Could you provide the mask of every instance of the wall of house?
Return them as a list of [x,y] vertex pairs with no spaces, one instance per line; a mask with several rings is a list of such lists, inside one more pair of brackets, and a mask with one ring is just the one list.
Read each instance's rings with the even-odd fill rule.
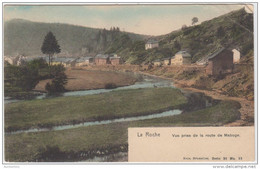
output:
[[209,60],[211,61],[208,61],[208,65],[206,67],[206,74],[213,75],[213,61]]
[[146,49],[151,49],[157,47],[159,47],[159,44],[158,43],[155,43],[151,44],[145,44],[145,49],[148,50]]
[[160,66],[161,64],[161,62],[154,62],[153,64],[156,66]]
[[120,63],[120,59],[119,58],[117,59],[111,59],[110,61],[112,65],[119,65]]
[[234,49],[233,51],[232,49],[233,55],[233,63],[239,63],[240,61],[240,52],[238,50]]
[[232,52],[228,50],[225,50],[210,60],[208,65],[206,69],[206,72],[212,75],[224,74],[225,73],[232,72],[233,66],[233,52]]
[[95,64],[98,65],[106,65],[108,63],[108,59],[106,58],[95,58]]
[[76,66],[85,66],[89,64],[89,61],[87,59],[86,61],[78,63],[76,63]]
[[170,59],[166,60],[164,60],[164,63],[163,61],[164,65],[170,65]]
[[178,54],[177,53],[173,59],[171,59],[171,65],[182,65],[183,64],[183,60],[182,55]]

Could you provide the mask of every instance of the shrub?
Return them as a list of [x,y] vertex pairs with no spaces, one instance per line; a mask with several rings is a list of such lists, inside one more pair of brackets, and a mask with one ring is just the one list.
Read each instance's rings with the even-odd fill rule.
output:
[[54,162],[63,161],[66,157],[66,153],[60,150],[61,149],[57,146],[47,146],[44,148],[39,149],[39,153],[36,158],[38,162],[39,161]]
[[60,72],[62,73],[57,74],[54,79],[53,79],[51,83],[47,83],[45,87],[45,88],[49,94],[51,94],[63,92],[65,91],[65,87],[64,86],[67,82],[67,77],[64,72]]
[[108,83],[106,84],[105,85],[105,89],[113,89],[117,87],[116,84],[112,83]]

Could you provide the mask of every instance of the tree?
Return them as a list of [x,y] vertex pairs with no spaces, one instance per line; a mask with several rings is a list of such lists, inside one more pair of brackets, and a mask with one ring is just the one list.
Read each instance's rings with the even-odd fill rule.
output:
[[182,25],[182,28],[181,29],[183,30],[187,28],[187,25],[186,24]]
[[180,50],[181,48],[181,46],[179,42],[178,41],[174,41],[174,45],[173,45],[175,49]]
[[225,32],[222,26],[220,26],[219,28],[218,26],[217,33],[217,37],[220,38],[224,36],[225,34]]
[[47,54],[49,58],[49,65],[50,67],[51,59],[55,53],[59,53],[61,52],[60,47],[55,37],[52,32],[47,32],[49,33],[45,36],[44,41],[42,45],[41,50],[43,54]]
[[61,73],[56,74],[54,78],[51,82],[51,83],[48,82],[45,87],[45,88],[49,94],[53,94],[63,92],[65,91],[65,84],[67,84],[67,77],[65,73],[63,72],[59,72]]
[[192,25],[196,24],[198,22],[198,18],[197,17],[193,17],[192,20]]

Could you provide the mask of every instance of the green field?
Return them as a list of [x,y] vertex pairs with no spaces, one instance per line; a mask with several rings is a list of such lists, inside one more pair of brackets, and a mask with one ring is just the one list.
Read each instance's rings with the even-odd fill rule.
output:
[[[186,113],[174,116],[155,119],[130,122],[107,124],[109,125],[102,125],[83,127],[60,131],[54,131],[35,133],[28,133],[13,135],[5,135],[5,161],[34,161],[38,157],[44,153],[47,154],[51,152],[47,147],[58,147],[60,153],[75,154],[80,154],[80,152],[86,152],[91,151],[95,153],[99,150],[103,151],[108,150],[107,154],[115,152],[114,147],[121,147],[123,145],[127,145],[127,131],[128,127],[153,127],[162,126],[166,127],[175,126],[209,126],[222,125],[240,118],[240,114],[238,110],[240,106],[237,102],[229,101],[222,101],[214,106],[201,110],[189,113]],[[67,157],[62,159],[55,159],[57,162],[58,160],[65,161],[73,161],[76,159],[68,159]],[[116,151],[122,151],[118,148]]]
[[5,131],[12,131],[37,127],[50,127],[65,124],[73,124],[88,121],[93,121],[111,119],[122,117],[136,116],[156,113],[171,109],[180,107],[182,105],[186,104],[187,100],[180,91],[180,90],[172,88],[149,88],[145,89],[133,89],[111,92],[102,94],[73,97],[61,97],[49,99],[26,101],[15,103],[5,105]]

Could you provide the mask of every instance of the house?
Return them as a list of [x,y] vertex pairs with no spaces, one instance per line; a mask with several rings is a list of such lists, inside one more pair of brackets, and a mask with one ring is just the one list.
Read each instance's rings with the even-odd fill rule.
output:
[[171,63],[171,58],[166,58],[164,59],[163,60],[163,64],[166,65],[170,65]]
[[209,75],[217,75],[232,72],[233,66],[233,52],[225,48],[221,48],[208,57],[208,64],[206,67],[206,73]]
[[91,57],[80,57],[82,58],[78,58],[75,62],[76,62],[75,65],[78,66],[86,66],[93,63],[94,61],[95,60]]
[[121,58],[117,56],[112,56],[114,57],[109,57],[110,63],[113,65],[117,65],[121,64]]
[[234,49],[232,50],[233,54],[233,63],[239,63],[240,61],[240,52],[236,49]]
[[65,67],[74,67],[76,63],[76,59],[74,58],[66,58],[56,57],[55,59],[54,57],[51,64],[53,65],[57,65],[61,64]]
[[180,65],[187,64],[191,64],[191,56],[187,51],[183,50],[178,52],[177,52],[174,57],[171,58],[171,65]]
[[18,56],[4,56],[4,61],[5,61],[12,65],[17,65],[17,64],[19,60],[19,58],[21,62],[21,58],[24,56],[20,55],[16,55]]
[[154,61],[153,60],[153,65],[156,66],[161,66],[162,64],[162,62],[158,59]]
[[[5,61],[12,65],[16,64],[15,61],[15,57],[4,56],[4,61]],[[16,60],[16,62],[17,62],[17,61]]]
[[97,55],[96,55],[94,59],[94,63],[97,65],[103,65],[110,64],[109,55],[99,54]]
[[154,48],[159,47],[159,45],[158,41],[152,40],[148,40],[146,44],[145,45],[145,50],[151,49]]

